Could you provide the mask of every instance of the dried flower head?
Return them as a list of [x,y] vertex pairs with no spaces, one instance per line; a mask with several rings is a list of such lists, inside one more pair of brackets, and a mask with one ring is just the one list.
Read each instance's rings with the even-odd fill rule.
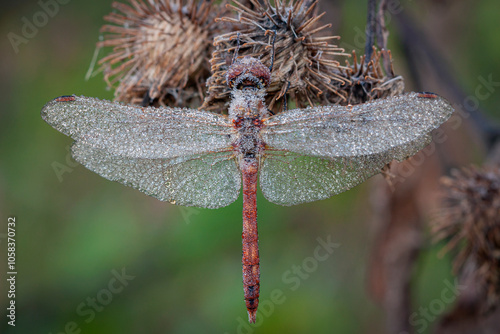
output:
[[477,268],[476,275],[478,284],[485,289],[486,299],[481,307],[484,311],[492,309],[500,303],[500,167],[489,167],[479,168],[473,167],[453,171],[452,176],[443,178],[442,182],[446,192],[442,214],[434,226],[433,231],[438,241],[445,238],[450,239],[444,250],[456,249],[458,253],[454,265],[455,272],[467,262],[474,262]]
[[303,0],[275,1],[274,7],[266,0],[261,4],[256,0],[250,0],[247,6],[235,1],[235,5],[227,6],[238,13],[238,18],[222,17],[217,21],[232,24],[231,32],[215,37],[214,42],[216,48],[211,60],[213,74],[208,83],[208,95],[203,105],[203,109],[219,109],[227,103],[230,93],[225,81],[225,74],[236,50],[239,57],[248,56],[259,58],[266,66],[271,66],[271,60],[274,52],[271,83],[267,90],[267,104],[272,111],[280,111],[277,102],[282,103],[285,94],[289,94],[298,107],[302,107],[307,103],[311,105],[319,102],[319,96],[328,90],[335,95],[335,84],[342,86],[348,80],[340,74],[341,65],[337,59],[340,56],[347,56],[342,49],[328,42],[338,39],[338,36],[317,36],[331,25],[329,24],[318,26],[319,19],[326,13],[315,15],[316,1]]
[[112,87],[117,83],[115,94],[117,100],[132,103],[140,103],[160,105],[178,105],[199,104],[203,99],[205,81],[210,74],[208,60],[211,53],[213,36],[218,33],[220,24],[214,22],[215,16],[219,14],[223,7],[216,5],[211,1],[201,1],[189,0],[184,4],[179,0],[153,0],[146,2],[139,0],[130,0],[130,5],[116,2],[112,6],[121,13],[111,13],[104,19],[113,24],[104,25],[101,30],[106,33],[103,41],[97,43],[98,47],[113,47],[112,52],[99,61],[106,81]]
[[[402,76],[395,76],[392,64],[392,59],[390,51],[378,51],[374,50],[370,59],[366,62],[366,55],[361,56],[358,63],[356,53],[352,51],[353,59],[352,65],[346,61],[346,68],[341,69],[341,75],[346,78],[346,84],[337,86],[335,95],[328,91],[324,96],[324,103],[343,104],[350,104],[354,105],[377,99],[391,97],[402,94],[404,90],[404,82]],[[382,65],[384,56],[389,60],[389,68],[384,70]]]

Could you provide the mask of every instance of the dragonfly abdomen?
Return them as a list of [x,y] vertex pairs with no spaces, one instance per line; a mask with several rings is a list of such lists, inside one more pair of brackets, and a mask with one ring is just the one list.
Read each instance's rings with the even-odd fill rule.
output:
[[244,292],[247,310],[249,318],[249,322],[255,323],[255,317],[259,301],[260,285],[260,265],[258,243],[257,211],[256,198],[258,170],[258,159],[251,159],[245,158],[240,161],[240,169],[242,174],[243,184],[243,221],[242,244],[243,248],[242,265]]

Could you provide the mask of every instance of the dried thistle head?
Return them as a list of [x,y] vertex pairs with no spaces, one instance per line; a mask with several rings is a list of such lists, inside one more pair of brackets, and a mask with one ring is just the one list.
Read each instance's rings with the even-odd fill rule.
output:
[[[324,95],[324,103],[341,104],[350,104],[354,105],[377,99],[391,97],[402,94],[404,90],[404,82],[402,76],[395,76],[392,64],[392,59],[390,51],[383,50],[379,51],[373,50],[370,60],[366,60],[366,55],[360,56],[359,63],[355,51],[352,52],[352,64],[347,61],[345,68],[341,69],[341,75],[346,78],[346,83],[337,87],[335,94],[328,92]],[[382,65],[387,58],[389,66],[386,70]]]
[[102,26],[102,32],[106,33],[103,40],[97,43],[98,47],[113,47],[112,52],[99,61],[106,81],[110,87],[116,86],[115,95],[116,99],[123,102],[162,105],[172,105],[185,106],[191,104],[199,105],[203,98],[204,84],[210,73],[208,60],[211,53],[213,36],[219,32],[219,25],[214,22],[215,17],[223,7],[216,5],[212,1],[200,2],[189,0],[184,4],[181,0],[153,0],[146,2],[139,0],[130,0],[130,5],[114,2],[113,7],[119,12],[108,14],[105,18],[110,24]]
[[238,57],[249,56],[258,58],[269,67],[274,52],[271,82],[267,90],[267,102],[270,109],[276,112],[281,110],[278,104],[282,102],[286,92],[299,108],[306,104],[313,105],[320,101],[320,95],[329,90],[335,95],[336,85],[343,86],[347,80],[340,73],[341,66],[337,58],[345,55],[344,50],[329,42],[340,38],[336,36],[319,36],[330,24],[319,26],[318,21],[326,13],[315,15],[317,1],[301,0],[275,1],[274,7],[266,0],[261,4],[256,0],[249,0],[248,6],[235,1],[235,5],[227,6],[238,13],[238,18],[223,17],[218,20],[232,26],[231,32],[214,37],[215,50],[210,61],[212,66],[212,76],[208,81],[208,95],[202,108],[215,110],[223,108],[228,101],[230,93],[225,81],[225,74],[238,47]]
[[456,272],[467,262],[474,262],[477,268],[476,275],[478,284],[485,290],[486,298],[480,308],[483,311],[491,310],[500,303],[500,170],[499,166],[479,168],[473,167],[453,171],[452,176],[443,178],[442,183],[445,188],[444,207],[440,216],[433,228],[436,238],[440,240],[445,238],[449,240],[444,250],[456,249],[458,253],[454,263],[454,268]]

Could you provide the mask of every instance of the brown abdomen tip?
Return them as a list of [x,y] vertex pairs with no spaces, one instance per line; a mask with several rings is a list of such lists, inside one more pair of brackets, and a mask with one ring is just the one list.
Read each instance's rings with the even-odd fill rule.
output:
[[249,323],[255,323],[256,321],[256,311],[258,310],[254,309],[252,310],[248,310]]
[[420,92],[422,93],[418,93],[418,97],[422,98],[426,98],[431,99],[438,98],[438,95],[433,93],[427,92]]
[[54,101],[59,102],[67,102],[76,101],[75,96],[61,96],[59,97],[54,99]]

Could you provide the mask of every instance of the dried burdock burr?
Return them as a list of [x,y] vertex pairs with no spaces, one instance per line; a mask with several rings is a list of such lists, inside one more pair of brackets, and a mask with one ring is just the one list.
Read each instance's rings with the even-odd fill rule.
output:
[[437,240],[447,239],[448,241],[443,251],[455,250],[457,254],[454,263],[454,268],[457,273],[466,263],[474,263],[476,268],[475,276],[478,287],[484,291],[485,297],[478,306],[479,311],[484,313],[497,307],[500,302],[500,170],[499,166],[478,168],[474,166],[452,171],[452,177],[443,178],[442,183],[445,189],[444,204],[439,216],[432,228]]
[[114,88],[116,100],[131,103],[138,103],[146,105],[173,105],[180,106],[195,105],[199,106],[204,97],[205,83],[210,74],[209,59],[212,52],[212,42],[214,35],[220,33],[221,24],[215,23],[214,18],[226,10],[224,6],[217,5],[212,1],[151,0],[146,2],[139,0],[130,0],[128,4],[114,2],[112,6],[117,11],[106,16],[105,20],[111,23],[102,26],[103,40],[97,43],[98,47],[113,47],[112,51],[98,62],[108,85]]
[[[341,75],[346,79],[346,83],[342,85],[335,83],[335,94],[328,90],[324,95],[324,99],[323,103],[338,104],[344,105],[349,104],[353,105],[367,102],[372,100],[396,96],[402,94],[404,90],[404,81],[402,77],[395,75],[392,65],[392,60],[390,51],[383,50],[379,51],[374,50],[369,60],[365,61],[366,55],[361,56],[358,61],[355,51],[352,52],[352,63],[346,61],[346,66],[341,71]],[[389,73],[385,72],[382,65],[384,54],[390,63]]]
[[318,104],[321,100],[321,95],[328,91],[335,95],[337,87],[345,84],[348,80],[341,73],[342,66],[338,60],[345,56],[344,50],[330,43],[340,37],[324,35],[330,24],[320,25],[319,20],[325,13],[315,16],[316,1],[312,2],[307,0],[274,1],[275,7],[267,0],[261,4],[256,0],[249,0],[246,6],[234,0],[234,5],[227,6],[239,14],[237,18],[225,16],[217,20],[233,27],[229,32],[215,37],[214,41],[215,49],[211,61],[213,75],[208,81],[208,94],[202,109],[217,110],[223,108],[227,103],[230,93],[225,82],[225,75],[236,51],[239,57],[249,56],[259,58],[266,66],[271,66],[271,60],[274,54],[271,83],[267,89],[267,103],[272,111],[279,112],[285,96],[289,95],[297,107]]

